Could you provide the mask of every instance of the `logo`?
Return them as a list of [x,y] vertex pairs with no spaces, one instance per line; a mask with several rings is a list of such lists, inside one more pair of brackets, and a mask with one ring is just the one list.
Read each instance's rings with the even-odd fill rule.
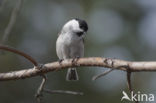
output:
[[136,93],[133,92],[133,90],[130,94],[130,96],[128,96],[128,94],[124,91],[122,91],[123,97],[122,95],[121,101],[125,100],[132,101],[154,101],[154,94],[144,94],[139,91]]

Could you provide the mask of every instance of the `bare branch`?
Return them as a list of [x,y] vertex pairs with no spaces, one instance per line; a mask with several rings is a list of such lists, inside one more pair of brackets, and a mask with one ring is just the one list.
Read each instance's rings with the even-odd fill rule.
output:
[[56,93],[54,94],[58,93],[61,94],[65,94],[78,95],[83,95],[83,92],[79,92],[71,91],[59,90],[55,90],[43,89],[43,91],[48,93],[52,94]]
[[40,103],[41,101],[41,100],[43,89],[47,79],[45,75],[42,75],[43,78],[41,83],[39,87],[35,96],[37,101],[37,103]]
[[95,80],[108,74],[109,73],[115,69],[109,69],[104,72],[97,75],[93,76],[92,80]]
[[152,71],[156,71],[156,62],[152,61],[148,62],[135,62],[127,61],[116,59],[105,58],[97,57],[91,57],[87,58],[80,58],[75,62],[77,63],[73,64],[72,59],[63,60],[61,63],[61,66],[59,62],[48,63],[44,65],[43,69],[35,69],[33,68],[27,69],[16,71],[4,73],[0,73],[0,81],[13,80],[15,80],[25,78],[29,78],[31,77],[40,75],[52,71],[60,70],[72,67],[87,66],[95,67],[93,66],[99,67],[103,67],[110,68],[118,70],[127,71],[127,68],[125,67],[129,66],[130,71],[133,72],[138,72],[147,71],[151,72]]
[[33,65],[37,67],[38,65],[39,64],[35,61],[36,60],[32,58],[32,57],[25,53],[15,49],[11,47],[9,47],[5,45],[0,45],[0,49],[12,52],[19,55],[24,57],[32,63],[35,64]]
[[[127,83],[130,94],[131,94],[132,90],[133,92],[132,88],[131,79],[131,74],[132,74],[129,68],[129,66],[127,66]],[[139,102],[134,100],[135,103],[139,103]]]
[[131,79],[131,72],[129,71],[127,71],[127,82],[128,88],[131,94],[132,90]]
[[22,1],[24,0],[18,0],[13,10],[12,11],[10,19],[8,24],[4,31],[4,32],[1,43],[4,44],[5,44],[6,40],[7,41],[11,31],[16,21],[17,15],[21,7]]

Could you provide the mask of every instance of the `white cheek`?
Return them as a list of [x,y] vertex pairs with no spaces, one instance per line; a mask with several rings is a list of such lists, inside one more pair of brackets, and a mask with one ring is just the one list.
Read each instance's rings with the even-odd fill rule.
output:
[[77,22],[76,24],[73,24],[73,30],[79,30],[79,26]]
[[74,31],[83,31],[81,28],[80,30],[79,23],[75,20],[74,19],[71,23],[72,29]]

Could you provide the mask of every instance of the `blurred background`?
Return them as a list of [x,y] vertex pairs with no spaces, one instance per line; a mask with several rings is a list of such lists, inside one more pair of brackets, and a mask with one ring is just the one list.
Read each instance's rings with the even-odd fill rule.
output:
[[[12,29],[9,34],[8,39],[4,44],[8,45],[24,52],[30,55],[40,63],[47,63],[59,60],[57,59],[55,48],[55,43],[59,32],[64,24],[69,20],[73,18],[80,18],[86,20],[89,26],[89,30],[86,37],[85,44],[85,57],[92,57],[96,56],[121,59],[133,61],[149,61],[156,60],[156,11],[156,0],[23,0],[15,22]],[[52,90],[64,90],[79,91],[85,94],[82,96],[77,95],[55,94],[50,94],[44,93],[43,103],[48,103],[96,103],[120,103],[123,90],[127,92],[126,73],[122,71],[114,71],[107,75],[95,81],[91,80],[94,75],[104,72],[107,68],[91,67],[79,68],[78,73],[81,79],[77,82],[65,82],[66,70],[55,72],[50,72],[47,74],[48,80],[45,87]],[[41,81],[41,77],[28,78],[23,80],[0,82],[0,103],[35,103],[34,95]],[[140,91],[142,93],[151,93],[156,95],[156,82],[154,82],[156,77],[155,72],[141,72],[132,74],[132,83],[133,87],[136,92]],[[33,65],[22,57],[9,52],[0,52],[0,72],[5,72],[24,69],[33,67]],[[10,20],[11,14],[16,5],[19,0],[0,0],[0,42],[4,36],[4,32]],[[154,101],[149,103],[155,103]],[[125,100],[124,102],[129,103]]]

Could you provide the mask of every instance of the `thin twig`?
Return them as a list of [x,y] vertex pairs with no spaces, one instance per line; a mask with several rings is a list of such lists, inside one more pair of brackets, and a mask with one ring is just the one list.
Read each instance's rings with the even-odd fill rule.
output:
[[128,88],[131,94],[132,90],[131,79],[131,72],[129,71],[127,71],[127,82]]
[[106,75],[115,69],[109,69],[104,72],[97,75],[93,76],[92,80],[95,80],[102,77]]
[[12,11],[10,19],[8,24],[4,31],[4,32],[1,43],[4,44],[5,44],[6,40],[7,41],[11,31],[16,21],[18,13],[21,7],[22,1],[24,0],[18,0],[13,10]]
[[36,66],[37,68],[38,64],[35,59],[32,58],[32,57],[25,53],[20,51],[8,46],[4,45],[0,45],[0,49],[12,52],[19,55],[24,57],[28,60],[35,66]]
[[43,89],[43,91],[51,94],[57,94],[55,93],[64,94],[79,95],[83,95],[83,92],[79,92],[71,91],[59,90],[55,90]]
[[[132,90],[131,77],[131,72],[128,68],[127,73],[127,83],[130,94],[131,94]],[[134,100],[135,103],[139,103],[139,102]],[[128,67],[129,67],[129,66],[128,65]]]
[[45,75],[42,75],[43,78],[41,83],[35,95],[37,102],[38,103],[40,103],[42,98],[40,98],[44,95],[42,95],[44,86],[46,82],[47,79]]

